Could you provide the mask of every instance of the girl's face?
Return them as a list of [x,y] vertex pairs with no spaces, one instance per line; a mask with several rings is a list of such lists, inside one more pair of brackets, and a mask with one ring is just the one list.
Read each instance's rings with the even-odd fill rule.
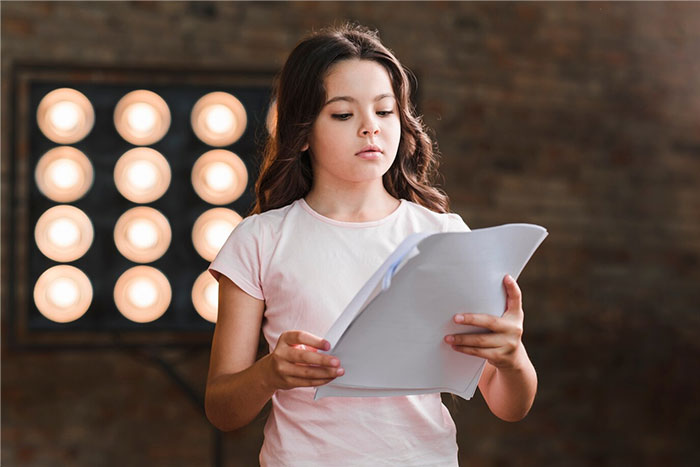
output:
[[303,150],[310,148],[315,183],[324,186],[379,181],[391,166],[396,156],[401,135],[401,128],[397,105],[389,75],[383,66],[372,60],[349,59],[336,63],[329,70],[324,82],[327,95],[326,102],[313,124],[309,139]]

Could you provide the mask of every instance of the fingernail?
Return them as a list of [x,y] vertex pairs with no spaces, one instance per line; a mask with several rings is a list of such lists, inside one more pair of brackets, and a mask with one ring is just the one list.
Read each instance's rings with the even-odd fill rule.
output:
[[343,368],[338,368],[340,369],[337,369],[336,373],[339,377],[340,376],[344,374],[344,370]]
[[324,341],[323,344],[323,349],[325,350],[329,350],[330,348],[330,343],[328,341]]
[[460,323],[464,322],[465,320],[464,316],[460,314],[459,314],[454,317],[455,322]]
[[330,362],[331,366],[338,366],[339,362],[339,360],[335,358],[331,359]]
[[449,335],[445,337],[446,342],[451,343],[455,342],[454,341],[454,336],[450,335]]

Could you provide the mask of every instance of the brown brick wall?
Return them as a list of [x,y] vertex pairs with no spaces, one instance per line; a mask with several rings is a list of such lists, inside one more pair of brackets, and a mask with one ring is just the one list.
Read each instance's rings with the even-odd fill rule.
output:
[[[2,2],[3,296],[7,290],[7,236],[9,73],[14,59],[118,65],[278,68],[304,31],[348,18],[379,28],[385,43],[420,77],[419,104],[427,124],[435,130],[443,156],[442,170],[453,207],[474,228],[510,222],[532,222],[546,226],[551,234],[522,275],[526,320],[525,340],[540,377],[540,389],[533,411],[522,423],[508,424],[490,415],[480,396],[459,405],[456,412],[462,463],[475,466],[518,465],[697,465],[700,457],[691,443],[697,437],[700,346],[700,286],[700,5],[693,3],[489,3],[438,3],[6,2]],[[175,384],[147,360],[116,352],[15,353],[2,350],[2,466],[210,465],[213,439],[208,423]],[[224,465],[249,465],[257,459],[261,423],[223,438]],[[203,390],[208,356],[203,352],[187,356],[176,368],[199,390]]]

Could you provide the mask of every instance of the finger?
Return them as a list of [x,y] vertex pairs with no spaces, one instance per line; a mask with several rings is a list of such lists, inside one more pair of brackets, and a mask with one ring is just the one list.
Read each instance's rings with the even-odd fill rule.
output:
[[308,332],[295,330],[296,331],[286,331],[280,336],[287,345],[297,345],[301,344],[313,347],[317,349],[326,351],[330,349],[330,343],[324,339],[318,337]]
[[291,378],[289,382],[295,387],[314,387],[323,385],[327,384],[335,379],[335,378],[306,379],[298,378]]
[[339,359],[331,355],[321,354],[315,350],[307,350],[296,347],[290,350],[290,362],[299,363],[332,367],[338,367],[340,364]]
[[458,352],[477,357],[486,359],[491,360],[497,356],[497,350],[490,348],[484,348],[465,346],[454,346],[453,344],[452,349]]
[[496,332],[504,329],[504,325],[499,318],[491,315],[483,314],[462,313],[454,315],[454,321],[459,324],[468,325],[484,328]]
[[507,301],[506,312],[510,311],[513,312],[522,311],[522,296],[521,291],[517,283],[513,277],[509,275],[506,275],[503,282],[506,289],[507,297]]
[[317,367],[297,365],[293,365],[287,372],[288,376],[306,379],[320,379],[335,378],[344,374],[344,368],[337,368]]
[[481,348],[495,348],[500,347],[505,343],[502,335],[494,333],[489,333],[487,334],[458,334],[445,336],[444,341],[451,345],[458,346],[465,346]]

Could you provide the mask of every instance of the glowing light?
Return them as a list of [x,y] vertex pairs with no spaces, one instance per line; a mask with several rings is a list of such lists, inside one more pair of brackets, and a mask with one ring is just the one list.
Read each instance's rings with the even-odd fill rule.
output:
[[114,289],[114,299],[117,307],[124,316],[132,321],[142,323],[154,321],[163,315],[170,304],[172,296],[171,287],[166,277],[157,269],[147,266],[136,266],[125,271],[118,279]]
[[204,177],[208,186],[214,190],[220,192],[229,189],[235,184],[235,173],[230,165],[220,162],[215,162],[206,166]]
[[230,145],[239,139],[244,133],[247,123],[246,111],[241,102],[231,94],[223,92],[212,92],[199,99],[193,108],[191,116],[191,122],[194,133],[207,145],[219,147]]
[[48,113],[49,120],[53,126],[62,131],[67,132],[77,127],[79,123],[80,119],[81,108],[73,102],[67,101],[60,101],[51,107]]
[[218,283],[208,271],[204,271],[196,279],[192,289],[192,302],[198,314],[208,321],[215,323],[217,318],[218,311]]
[[198,254],[208,261],[212,261],[225,242],[229,235],[242,219],[241,216],[234,211],[226,208],[213,208],[203,213],[195,222],[192,235],[193,243]]
[[235,126],[235,117],[230,108],[220,104],[215,104],[208,107],[205,118],[206,125],[213,133],[224,134],[232,130]]
[[147,190],[152,188],[156,183],[158,175],[156,167],[151,163],[147,161],[136,161],[128,168],[127,175],[128,181],[135,187],[141,190]]
[[152,131],[157,122],[157,115],[155,110],[152,105],[140,102],[131,105],[127,108],[126,115],[126,119],[129,125],[134,132],[142,134],[147,134]]
[[205,289],[205,298],[208,304],[213,307],[218,307],[218,283],[213,283],[208,285]]
[[150,207],[140,206],[126,211],[117,221],[114,231],[114,238],[118,251],[128,259],[135,262],[144,263],[155,261],[163,255],[169,247],[172,235],[169,222],[162,213]]
[[156,303],[158,296],[157,286],[151,279],[141,278],[132,281],[127,290],[129,301],[135,306],[141,308],[146,308],[151,306]]
[[40,313],[47,318],[53,321],[63,323],[73,321],[81,317],[88,309],[92,301],[93,291],[89,280],[83,272],[73,266],[65,265],[57,265],[44,272],[36,282],[33,293],[35,303]]
[[222,220],[214,220],[207,225],[205,231],[205,239],[209,246],[213,249],[219,250],[223,245],[228,237],[235,227],[234,223],[229,222]]
[[165,101],[156,93],[146,90],[135,90],[123,96],[117,104],[114,114],[114,124],[120,135],[127,141],[136,145],[143,146],[152,144],[160,140],[168,131],[171,121],[170,111]]
[[76,162],[68,159],[58,159],[49,165],[47,169],[47,173],[53,183],[58,187],[64,189],[69,188],[77,184],[81,175],[81,168]]
[[53,244],[59,247],[64,248],[74,245],[80,240],[80,230],[74,221],[68,218],[58,218],[49,225],[48,230],[48,237]]
[[140,249],[146,249],[151,248],[158,242],[158,233],[157,226],[152,222],[146,219],[136,219],[127,226],[127,238],[134,246]]
[[150,148],[141,147],[129,150],[120,157],[114,169],[114,178],[117,188],[124,197],[135,203],[148,203],[159,199],[168,189],[171,179],[171,172],[169,164],[162,154]]
[[94,124],[94,109],[88,98],[77,90],[69,88],[59,88],[48,93],[41,100],[37,109],[37,122],[40,129],[47,138],[59,144],[73,144],[83,139],[91,130]]
[[270,135],[274,135],[276,130],[277,122],[277,109],[276,100],[273,100],[268,110],[268,113],[266,119],[266,126],[267,130]]
[[43,213],[38,220],[34,230],[36,244],[43,254],[54,261],[65,262],[73,261],[83,256],[92,244],[94,233],[92,223],[86,214],[76,207],[67,205],[59,205],[51,208]]
[[47,294],[51,302],[57,306],[62,308],[66,308],[74,305],[78,301],[80,294],[77,283],[73,279],[65,278],[59,278],[52,282],[48,287]]
[[206,202],[218,205],[228,204],[236,200],[244,193],[247,186],[248,176],[246,167],[242,160],[234,153],[226,150],[217,149],[209,151],[198,158],[192,169],[192,183],[196,193]]
[[86,156],[80,151],[74,148],[62,145],[47,152],[40,159],[35,170],[35,180],[40,191],[46,196],[56,202],[72,202],[82,197],[91,188],[93,181],[93,170],[92,165]]

